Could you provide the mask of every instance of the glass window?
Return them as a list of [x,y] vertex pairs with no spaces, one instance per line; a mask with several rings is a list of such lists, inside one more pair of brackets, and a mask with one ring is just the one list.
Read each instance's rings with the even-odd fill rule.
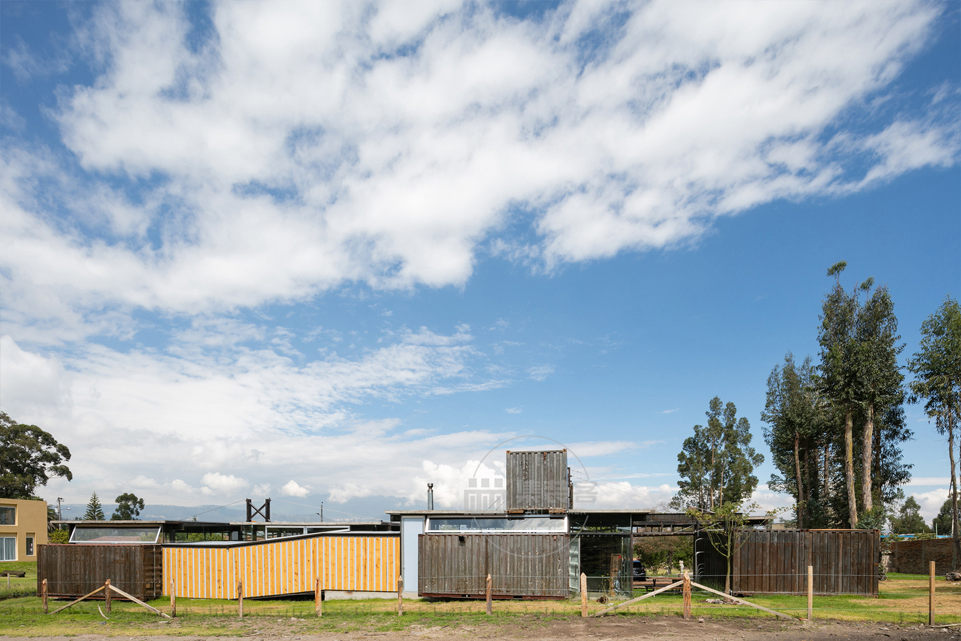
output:
[[70,538],[70,543],[130,543],[135,544],[156,543],[160,534],[161,526],[124,528],[116,527],[90,527],[76,526]]
[[25,556],[34,556],[34,541],[35,535],[32,533],[28,533],[25,540],[26,542]]
[[432,532],[566,532],[566,518],[531,517],[521,518],[480,518],[464,517],[442,518],[432,517],[428,519],[427,531]]
[[0,506],[0,525],[15,525],[16,517],[16,508],[13,506]]
[[16,537],[0,537],[0,561],[16,561]]

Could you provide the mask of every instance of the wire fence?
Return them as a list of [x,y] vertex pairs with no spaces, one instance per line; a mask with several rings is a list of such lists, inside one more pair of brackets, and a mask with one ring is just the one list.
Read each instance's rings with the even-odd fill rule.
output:
[[[780,614],[799,620],[811,618],[883,621],[898,624],[961,623],[961,584],[934,577],[892,578],[882,582],[878,595],[850,594],[781,593],[730,595],[711,593],[697,584],[705,577],[690,577],[690,591],[686,593],[681,576],[650,576],[646,581],[632,582],[630,590],[616,589],[592,590],[582,597],[578,589],[568,589],[563,597],[544,599],[533,593],[518,595],[508,591],[524,581],[535,584],[540,580],[556,580],[558,576],[517,574],[478,581],[476,576],[445,576],[470,587],[469,598],[418,598],[407,592],[371,594],[323,591],[318,584],[314,594],[284,595],[273,598],[243,598],[243,584],[236,586],[237,599],[153,599],[148,603],[180,618],[215,617],[266,617],[354,619],[359,618],[407,617],[419,620],[425,617],[442,620],[489,616],[502,617],[530,615],[574,616],[596,616],[614,608],[610,614],[623,617],[646,617],[658,615],[700,617],[771,617]],[[802,578],[813,587],[818,576],[813,571],[800,575],[796,573],[749,574],[756,581]],[[611,576],[597,574],[578,576],[580,585],[612,585]],[[76,614],[97,613],[97,604],[81,603],[74,608]],[[135,606],[114,600],[114,608],[121,613],[132,610]]]

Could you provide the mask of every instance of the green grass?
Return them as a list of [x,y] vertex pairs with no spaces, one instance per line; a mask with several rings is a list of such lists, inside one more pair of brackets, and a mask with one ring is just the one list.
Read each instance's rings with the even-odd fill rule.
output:
[[37,572],[35,561],[5,561],[0,563],[0,573],[5,571],[18,572],[22,571],[26,572],[25,578],[13,577],[6,577],[0,576],[0,599],[10,598],[16,596],[36,595],[36,589]]
[[[362,631],[385,632],[430,627],[477,625],[537,626],[551,620],[571,620],[579,617],[579,599],[559,601],[494,601],[494,616],[486,616],[484,601],[405,601],[405,616],[397,617],[395,599],[335,600],[324,602],[322,619],[315,616],[313,599],[244,600],[245,619],[238,618],[238,602],[223,600],[177,599],[177,618],[170,622],[131,603],[114,600],[108,621],[100,615],[104,602],[86,601],[56,615],[43,615],[40,599],[35,596],[35,573],[29,595],[0,599],[0,635],[43,636],[86,634],[147,636],[156,635],[234,636],[256,633],[267,635]],[[815,596],[815,619],[884,622],[900,624],[927,623],[927,577],[894,576],[881,584],[880,598],[853,596]],[[680,616],[681,595],[664,593],[614,612],[621,617]],[[748,606],[705,603],[710,594],[694,591],[692,615],[714,618],[772,618]],[[941,580],[937,585],[938,623],[961,623],[961,587]],[[806,596],[756,595],[747,600],[798,618],[806,616]],[[169,613],[169,598],[151,600],[151,605]],[[591,601],[589,612],[600,612],[606,605]],[[51,611],[68,602],[50,600]]]

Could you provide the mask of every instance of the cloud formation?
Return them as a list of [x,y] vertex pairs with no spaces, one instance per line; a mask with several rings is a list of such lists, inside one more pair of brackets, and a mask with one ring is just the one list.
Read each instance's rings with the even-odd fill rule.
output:
[[[909,116],[876,104],[899,100],[898,72],[925,43],[938,17],[938,7],[922,2],[793,4],[655,2],[632,8],[617,2],[564,3],[522,19],[483,5],[427,1],[408,11],[389,4],[289,2],[270,6],[217,1],[203,17],[199,5],[123,3],[99,6],[78,37],[77,57],[89,64],[96,81],[67,88],[53,115],[71,157],[6,141],[0,234],[6,242],[0,267],[14,323],[22,314],[60,318],[112,307],[195,312],[302,298],[350,282],[380,288],[461,285],[471,276],[480,252],[489,251],[543,268],[695,240],[717,218],[775,200],[850,193],[923,166],[947,166],[957,161],[958,134],[950,99],[930,98],[926,116]],[[6,61],[29,77],[28,53],[19,42]],[[502,229],[521,224],[528,233],[502,235]]]

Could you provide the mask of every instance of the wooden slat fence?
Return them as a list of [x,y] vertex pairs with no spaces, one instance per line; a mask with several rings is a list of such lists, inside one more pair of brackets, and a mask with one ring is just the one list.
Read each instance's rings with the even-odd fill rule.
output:
[[107,578],[115,586],[142,600],[158,598],[163,592],[161,545],[131,545],[117,544],[109,545],[87,544],[43,544],[38,547],[37,582],[37,595],[41,594],[42,580],[47,579],[49,597],[79,597],[103,585]]
[[[878,564],[880,560],[879,532],[874,530],[753,530],[744,533],[745,540],[732,559],[731,591],[735,593],[750,594],[769,593],[792,594],[806,594],[807,566],[812,565],[814,569],[814,592],[819,595],[854,594],[877,596],[878,592]],[[695,539],[696,579],[719,589],[724,585],[725,559],[711,544],[706,534],[702,532]]]
[[418,576],[418,593],[423,596],[440,596],[481,598],[485,597],[487,573],[492,576],[492,594],[495,598],[518,597],[549,598],[565,598],[569,595],[568,575],[569,571],[570,537],[565,534],[492,534],[476,533],[454,534],[434,534],[419,535]]
[[243,582],[244,598],[273,596],[313,592],[316,578],[321,577],[323,589],[333,591],[396,592],[400,567],[400,540],[397,534],[380,533],[374,534],[311,535],[254,542],[212,545],[208,543],[163,545],[163,572],[165,593],[169,594],[173,585],[178,597],[230,599],[237,598],[237,582]]

